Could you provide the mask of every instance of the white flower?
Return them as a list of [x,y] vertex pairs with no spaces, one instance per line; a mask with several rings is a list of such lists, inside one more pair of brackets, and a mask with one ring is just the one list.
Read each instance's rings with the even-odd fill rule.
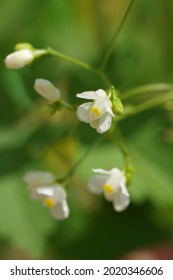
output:
[[38,187],[36,190],[37,193],[43,202],[44,206],[50,208],[51,213],[54,218],[58,220],[62,220],[68,217],[69,215],[69,208],[66,199],[66,193],[64,189],[61,185],[56,184],[49,187]]
[[88,186],[89,190],[94,193],[99,194],[103,192],[105,197],[107,200],[112,202],[113,204],[114,209],[119,212],[125,210],[128,205],[129,205],[130,201],[129,194],[126,187],[126,180],[124,175],[122,171],[118,169],[114,168],[109,171],[101,169],[93,169],[93,171],[98,175],[94,175],[90,178]]
[[66,199],[66,193],[64,189],[61,185],[55,183],[55,177],[52,173],[48,172],[34,171],[30,171],[23,177],[24,181],[28,184],[31,194],[31,198],[35,200],[39,200],[43,201],[44,206],[50,208],[52,216],[58,220],[62,220],[68,217],[69,215],[69,208]]
[[60,98],[60,94],[61,96],[59,89],[54,86],[50,81],[43,79],[36,79],[34,84],[34,88],[37,93],[38,93],[43,97],[49,100],[50,101],[55,102],[59,100]]
[[34,54],[32,50],[28,49],[23,49],[16,51],[10,54],[6,57],[4,61],[7,68],[13,69],[17,69],[22,68],[26,65],[30,64],[33,60],[34,58]]
[[78,118],[83,122],[87,123],[91,123],[90,124],[91,127],[96,129],[98,133],[103,133],[107,131],[111,126],[112,121],[112,117],[114,116],[113,112],[111,108],[112,104],[105,91],[101,89],[100,89],[96,91],[87,91],[76,95],[77,97],[85,99],[93,99],[93,102],[88,102],[83,104],[79,106],[76,113]]

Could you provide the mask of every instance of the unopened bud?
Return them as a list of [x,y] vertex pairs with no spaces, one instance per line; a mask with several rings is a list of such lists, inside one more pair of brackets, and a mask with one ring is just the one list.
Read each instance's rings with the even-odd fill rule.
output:
[[114,99],[113,97],[112,104],[112,109],[115,114],[119,116],[123,114],[124,110],[124,109],[123,105],[120,99],[116,97]]
[[22,68],[27,65],[31,63],[33,63],[32,62],[34,58],[33,51],[32,51],[29,49],[22,49],[17,51],[16,51],[10,54],[5,58],[4,62],[6,67],[10,69],[18,69]]
[[26,49],[33,51],[34,51],[34,48],[31,44],[27,43],[19,43],[17,44],[16,44],[14,48],[16,52],[17,51],[21,50]]
[[127,186],[131,184],[135,170],[133,166],[129,163],[128,163],[125,169],[125,173],[126,183]]
[[32,63],[34,59],[46,54],[47,54],[47,51],[44,49],[34,49],[34,48],[31,44],[27,43],[19,43],[15,45],[15,51],[7,56],[4,61],[6,67],[10,69],[18,69],[23,68],[23,67]]
[[36,79],[34,86],[35,91],[41,95],[41,96],[50,101],[55,102],[59,100],[61,95],[59,89],[54,86],[50,81],[43,79]]

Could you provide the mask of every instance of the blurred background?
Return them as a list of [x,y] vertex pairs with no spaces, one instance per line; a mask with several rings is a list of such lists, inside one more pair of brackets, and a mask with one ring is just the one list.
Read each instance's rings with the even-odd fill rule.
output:
[[[4,57],[12,52],[15,44],[21,42],[29,42],[36,48],[52,47],[60,51],[97,66],[115,30],[119,25],[129,4],[129,0],[48,0],[0,0],[0,7],[0,112],[0,259],[112,259],[135,258],[173,258],[173,204],[173,114],[171,102],[160,107],[134,116],[121,122],[120,126],[135,159],[136,174],[129,190],[132,202],[128,209],[122,213],[115,213],[111,204],[100,197],[88,193],[86,186],[87,179],[92,175],[91,168],[100,168],[109,169],[115,166],[123,168],[122,156],[116,146],[105,139],[96,149],[92,151],[80,166],[70,182],[68,201],[71,213],[69,218],[61,223],[52,218],[48,210],[43,207],[40,202],[31,201],[27,187],[22,178],[28,170],[48,170],[60,175],[64,174],[97,136],[95,131],[85,124],[79,122],[74,114],[65,110],[59,112],[52,118],[43,118],[39,113],[39,107],[46,102],[34,92],[33,85],[36,78],[50,79],[61,91],[64,99],[74,103],[78,102],[76,93],[88,90],[96,90],[102,86],[95,75],[63,61],[48,57],[41,58],[28,67],[20,70],[9,70],[4,67]],[[119,36],[105,70],[110,80],[122,93],[130,88],[150,83],[173,83],[173,0],[141,0],[135,1]],[[140,250],[146,250],[141,255]],[[154,253],[150,253],[153,247]]]

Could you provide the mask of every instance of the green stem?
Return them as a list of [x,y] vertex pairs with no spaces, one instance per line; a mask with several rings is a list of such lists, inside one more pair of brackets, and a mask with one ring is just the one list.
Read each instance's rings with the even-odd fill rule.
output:
[[169,91],[173,89],[173,84],[161,83],[157,83],[159,84],[150,84],[133,88],[134,89],[129,90],[126,92],[122,94],[121,99],[121,100],[125,101],[124,100],[128,99],[137,95],[144,94],[151,92],[165,91]]
[[110,87],[111,83],[110,82],[104,73],[99,71],[100,70],[96,69],[89,64],[77,59],[70,56],[64,54],[53,49],[49,47],[46,49],[46,53],[47,55],[51,55],[76,65],[84,69],[94,73],[98,76],[100,77],[100,78],[104,83],[107,87]]
[[117,124],[114,131],[114,140],[120,149],[126,161],[127,157],[128,159],[130,158],[130,154],[126,144],[123,136]]
[[99,74],[100,78],[108,88],[110,88],[112,84],[111,83],[103,72],[99,72],[98,70],[98,76]]
[[77,59],[64,54],[53,49],[49,47],[47,49],[47,54],[52,55],[60,59],[62,59],[66,61],[74,64],[78,66],[80,66],[80,67],[93,72],[97,74],[97,70],[95,69],[89,64]]
[[72,111],[76,111],[76,107],[67,102],[63,100],[60,101],[61,106],[67,109]]
[[131,0],[126,11],[120,24],[118,28],[115,32],[106,50],[99,67],[99,70],[102,71],[107,63],[111,54],[114,44],[115,39],[117,38],[127,17],[134,1],[135,0]]
[[160,105],[167,101],[171,99],[173,99],[173,91],[169,91],[163,95],[160,95],[155,98],[153,98],[136,106],[135,109],[133,109],[120,117],[118,120],[120,120],[128,117],[139,113],[152,108],[156,106]]
[[68,178],[72,176],[78,167],[84,160],[93,149],[98,143],[100,141],[101,137],[98,137],[92,144],[84,153],[74,164],[70,169],[65,176],[57,180],[59,182],[63,182],[61,183],[65,182]]
[[135,170],[133,164],[132,166],[131,158],[131,154],[129,150],[128,145],[127,146],[126,141],[117,125],[115,128],[114,135],[115,136],[114,140],[118,146],[122,153],[123,154],[125,166],[124,167],[124,173],[126,180],[126,185],[129,186],[127,185],[131,184],[133,176]]

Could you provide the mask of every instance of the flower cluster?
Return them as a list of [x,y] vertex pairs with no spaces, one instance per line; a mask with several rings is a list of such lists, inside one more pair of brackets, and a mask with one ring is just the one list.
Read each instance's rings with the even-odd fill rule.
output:
[[[76,95],[79,98],[90,100],[92,101],[81,104],[77,109],[76,113],[79,120],[86,123],[89,123],[92,128],[96,129],[97,132],[101,134],[106,132],[111,126],[112,122],[112,118],[115,117],[114,111],[116,115],[121,115],[123,112],[123,106],[120,100],[116,95],[115,90],[112,91],[112,86],[108,93],[102,89],[99,89],[95,91],[85,91]],[[40,50],[34,49],[32,45],[26,43],[22,43],[15,46],[15,51],[7,56],[4,61],[7,68],[18,69],[32,63],[34,59],[45,54],[47,54],[47,50]],[[44,79],[36,79],[34,86],[34,89],[43,97],[52,102],[59,102],[61,97],[60,91],[49,81]],[[49,106],[49,111],[54,112],[54,108]],[[62,106],[62,102],[59,103],[60,107],[69,107],[67,106]],[[110,90],[110,94],[108,94]]]
[[44,206],[50,208],[51,213],[54,218],[58,220],[62,220],[68,217],[69,215],[69,208],[66,199],[66,192],[64,188],[60,184],[56,184],[55,180],[55,176],[52,173],[48,172],[32,171],[27,173],[24,177],[24,181],[28,184],[31,195],[32,200],[40,200],[42,201]]
[[[112,124],[112,119],[116,116],[123,114],[123,106],[120,99],[116,96],[118,95],[113,86],[112,86],[106,91],[100,89],[93,91],[85,91],[75,96],[81,99],[85,99],[90,101],[79,105],[76,111],[77,118],[81,121],[88,124],[100,134],[107,132],[110,128]],[[44,206],[50,209],[50,211],[53,217],[58,220],[63,220],[69,216],[69,209],[66,198],[67,197],[66,192],[63,186],[56,182],[56,178],[52,173],[48,172],[30,171],[24,177],[24,181],[27,183],[33,200],[41,200]],[[92,193],[101,194],[102,192],[106,200],[113,202],[114,211],[122,211],[126,209],[130,202],[129,194],[126,187],[128,179],[124,172],[116,168],[114,168],[109,171],[102,169],[93,169],[95,174],[89,179],[88,188]],[[74,107],[61,99],[61,95],[60,90],[53,85],[49,80],[40,78],[35,80],[34,87],[35,91],[44,98],[49,101],[48,105],[42,107],[45,114],[50,116],[63,107],[74,111]],[[33,62],[35,58],[43,55],[48,54],[48,50],[38,50],[33,48],[32,45],[26,43],[16,44],[15,51],[7,56],[4,61],[7,68],[14,69],[19,69]]]

